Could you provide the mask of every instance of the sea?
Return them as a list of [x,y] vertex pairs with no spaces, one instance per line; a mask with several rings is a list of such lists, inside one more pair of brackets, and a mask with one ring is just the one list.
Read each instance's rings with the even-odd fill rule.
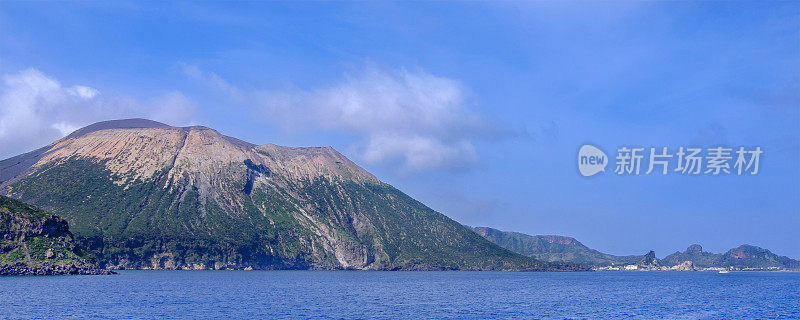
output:
[[365,271],[123,271],[116,276],[22,276],[0,277],[0,319],[368,319],[800,319],[800,273],[788,272],[648,272],[599,271],[595,272],[399,272]]

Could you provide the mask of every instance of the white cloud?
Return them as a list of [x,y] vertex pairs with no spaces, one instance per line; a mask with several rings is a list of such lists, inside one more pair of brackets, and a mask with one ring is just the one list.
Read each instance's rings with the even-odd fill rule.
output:
[[389,162],[401,158],[403,162],[403,169],[407,171],[420,171],[428,169],[447,167],[448,168],[462,168],[476,163],[478,158],[472,143],[466,139],[446,142],[431,136],[407,135],[394,133],[375,133],[367,136],[367,141],[360,147],[362,159],[369,163],[380,163]]
[[28,69],[12,74],[2,75],[3,84],[0,88],[0,160],[43,146],[70,133],[80,127],[99,121],[122,118],[141,117],[176,125],[188,124],[194,116],[194,104],[179,92],[173,92],[141,102],[133,98],[111,94],[102,94],[96,89],[86,86],[78,85],[66,87],[56,80],[35,69]]
[[188,78],[203,85],[220,91],[235,99],[241,99],[242,97],[239,89],[229,83],[215,73],[211,72],[203,72],[199,67],[182,62],[178,62],[178,66],[183,74]]
[[147,118],[167,123],[173,125],[185,125],[192,124],[192,118],[194,115],[196,106],[188,97],[177,91],[172,91],[150,100],[146,105],[148,114]]
[[59,132],[61,136],[65,136],[76,130],[80,128],[76,125],[66,122],[59,122],[51,125],[51,127],[59,131]]
[[447,168],[452,169],[468,167],[478,162],[473,140],[484,138],[492,134],[490,126],[481,121],[485,119],[471,109],[472,100],[468,90],[456,80],[432,75],[423,71],[411,72],[406,70],[386,71],[370,67],[363,73],[325,88],[290,92],[258,92],[254,94],[254,101],[265,118],[279,123],[289,130],[313,130],[317,129],[340,130],[356,135],[361,140],[353,146],[362,160],[372,164],[387,163],[400,163],[402,171],[420,171],[430,169]]
[[88,87],[84,86],[74,86],[66,91],[70,93],[78,96],[82,98],[89,99],[95,97],[98,93],[99,95],[99,91],[93,88]]
[[470,91],[457,80],[435,76],[424,71],[390,70],[368,67],[362,72],[325,87],[315,89],[274,91],[264,90],[241,90],[212,72],[207,72],[194,65],[178,62],[177,66],[188,79],[225,95],[234,104],[251,106],[267,121],[278,124],[288,131],[336,131],[343,132],[356,138],[350,147],[359,159],[370,164],[398,165],[401,171],[414,172],[432,169],[465,169],[479,162],[474,143],[477,139],[496,138],[501,131],[487,121],[488,117],[478,114],[471,108],[474,103]]

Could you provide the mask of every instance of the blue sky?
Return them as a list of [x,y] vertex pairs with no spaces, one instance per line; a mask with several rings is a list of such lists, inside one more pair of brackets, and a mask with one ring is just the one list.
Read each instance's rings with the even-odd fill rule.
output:
[[[571,235],[592,248],[616,254],[640,254],[652,249],[661,257],[696,242],[716,253],[746,243],[766,247],[780,254],[800,259],[800,6],[797,2],[601,2],[482,3],[478,2],[392,3],[192,3],[1,2],[0,7],[0,159],[40,147],[75,128],[110,118],[146,117],[176,125],[200,124],[251,142],[301,146],[331,145],[390,184],[459,222],[533,234]],[[586,142],[598,146],[613,158],[619,146],[660,147],[760,147],[764,150],[758,176],[616,176],[612,169],[590,179],[578,175],[576,152]]]

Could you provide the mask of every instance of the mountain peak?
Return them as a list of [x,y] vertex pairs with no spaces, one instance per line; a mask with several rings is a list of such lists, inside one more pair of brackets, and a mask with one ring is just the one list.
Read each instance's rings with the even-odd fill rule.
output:
[[683,252],[687,254],[697,253],[701,253],[703,250],[702,246],[698,244],[692,244]]
[[761,248],[760,247],[747,244],[744,244],[737,247],[729,250],[725,255],[737,259],[742,259],[751,258],[759,256],[765,256],[773,254],[769,250]]
[[651,250],[636,264],[640,267],[651,268],[656,268],[660,267],[659,261],[656,257],[655,252]]
[[170,127],[169,125],[159,122],[147,119],[139,118],[132,118],[128,119],[108,120],[94,123],[84,127],[73,132],[66,137],[67,139],[80,137],[89,133],[101,130],[110,129],[148,128],[165,127]]

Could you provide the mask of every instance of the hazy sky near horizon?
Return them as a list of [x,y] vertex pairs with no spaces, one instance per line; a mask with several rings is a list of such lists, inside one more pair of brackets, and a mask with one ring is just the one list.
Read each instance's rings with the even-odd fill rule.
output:
[[[553,1],[517,3],[443,2],[384,3],[272,2],[196,3],[0,2],[0,159],[33,150],[95,121],[141,116],[175,125],[204,125],[249,142],[301,146],[332,146],[383,180],[461,223],[533,234],[571,235],[590,247],[613,254],[641,254],[654,249],[659,258],[696,242],[717,253],[748,242],[800,259],[800,4],[796,2],[588,2],[566,3]],[[613,158],[619,146],[660,147],[762,147],[759,175],[685,176],[680,174],[615,176],[612,164],[600,175],[586,179],[578,174],[576,154],[585,142],[599,147]]]

